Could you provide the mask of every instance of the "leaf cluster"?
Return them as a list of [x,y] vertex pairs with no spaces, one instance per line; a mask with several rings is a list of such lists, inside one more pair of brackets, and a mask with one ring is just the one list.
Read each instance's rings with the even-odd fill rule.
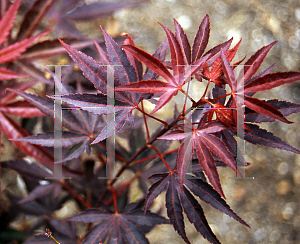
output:
[[[150,243],[145,235],[157,224],[172,224],[175,230],[186,243],[190,243],[185,231],[183,212],[201,235],[211,243],[221,243],[210,227],[201,205],[203,201],[249,228],[248,224],[232,210],[226,202],[217,167],[229,167],[240,177],[244,177],[237,166],[239,161],[246,167],[244,156],[237,146],[238,136],[250,143],[300,153],[298,149],[293,147],[272,133],[260,128],[260,123],[278,121],[289,124],[288,115],[299,112],[300,104],[276,100],[263,100],[253,97],[256,93],[298,81],[300,73],[295,71],[270,73],[274,65],[258,73],[263,60],[276,42],[262,47],[244,62],[246,58],[232,63],[242,41],[231,48],[232,38],[206,51],[210,34],[210,20],[207,14],[200,25],[192,45],[180,24],[174,19],[175,32],[162,25],[167,37],[154,53],[150,54],[137,47],[129,35],[125,34],[124,45],[120,45],[100,26],[105,42],[105,50],[96,43],[100,61],[78,50],[66,40],[58,39],[51,43],[53,54],[59,42],[86,79],[93,85],[93,92],[81,88],[76,90],[65,81],[61,82],[60,96],[49,94],[45,96],[26,93],[37,81],[8,84],[4,80],[20,78],[14,71],[3,68],[2,72],[9,76],[1,78],[2,94],[0,98],[0,131],[27,155],[32,157],[38,162],[30,163],[24,159],[14,159],[1,162],[1,167],[16,171],[24,181],[28,194],[25,198],[20,198],[9,191],[5,192],[15,210],[13,214],[8,215],[11,221],[19,212],[40,217],[28,230],[28,234],[41,227],[49,228],[59,243]],[[0,50],[3,54],[13,49],[6,59],[0,55],[0,63],[12,61],[43,34],[32,36],[38,24],[27,25],[30,20],[40,21],[53,6],[58,6],[56,1],[35,1],[21,26],[16,43]],[[114,3],[80,6],[74,1],[63,1],[59,12],[48,12],[51,19],[55,21],[59,30],[74,30],[71,20],[87,20],[97,15],[91,10],[101,9],[105,14],[125,5]],[[5,113],[26,117],[46,116],[55,121],[60,121],[63,127],[58,140],[57,131],[45,130],[41,133],[32,135]],[[61,220],[52,214],[70,201],[76,202],[79,212]],[[178,92],[185,98],[174,109],[173,118],[167,120],[159,117],[157,112],[178,98]],[[167,216],[163,217],[160,212],[152,213],[148,209],[162,191],[166,191],[165,200]],[[4,15],[0,22],[0,41],[5,42],[14,21]],[[37,53],[29,49],[24,57],[50,57],[42,47],[50,41],[36,44]],[[196,95],[190,95],[193,88],[191,80],[205,84],[205,89]],[[52,243],[44,236],[39,235],[29,238],[25,243]],[[129,195],[129,190],[135,181],[139,184],[140,193],[134,200]],[[15,16],[21,0],[16,0],[6,12]],[[84,236],[79,236],[79,228],[76,222],[85,222],[86,230]],[[161,125],[154,131],[149,126],[149,120],[155,120]],[[150,102],[155,108],[148,113],[144,105]],[[55,152],[58,147],[63,151],[61,157],[57,160]],[[53,103],[61,103],[60,112],[54,109]],[[56,177],[55,169],[60,169],[64,177]],[[171,61],[164,61],[169,48],[171,56]],[[40,4],[45,9],[39,14],[35,11]],[[78,31],[71,31],[76,38],[82,38]],[[119,166],[115,173],[109,162]],[[132,178],[124,180],[116,180],[129,174]],[[18,96],[23,97],[21,101],[12,101]],[[241,64],[244,68],[236,72]],[[242,112],[243,121],[239,120]]]

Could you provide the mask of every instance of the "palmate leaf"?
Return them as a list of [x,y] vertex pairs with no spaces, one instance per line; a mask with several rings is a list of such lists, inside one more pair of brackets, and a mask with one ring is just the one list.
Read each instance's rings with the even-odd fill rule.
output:
[[85,211],[71,217],[66,220],[68,221],[72,221],[90,223],[102,221],[96,225],[86,234],[83,244],[97,244],[100,242],[104,243],[106,239],[110,243],[116,243],[120,244],[125,243],[136,243],[138,244],[149,243],[143,232],[139,228],[139,226],[144,226],[153,227],[158,224],[169,224],[168,220],[156,214],[146,211],[144,215],[142,210],[138,209],[137,207],[139,203],[129,203],[121,213],[115,213],[109,210],[106,206],[102,204],[102,210],[98,209],[88,209]]
[[[49,147],[53,147],[59,143],[62,147],[68,147],[73,146],[66,153],[66,154],[62,160],[55,162],[59,163],[80,157],[79,156],[86,150],[89,154],[90,150],[90,144],[93,139],[100,133],[100,126],[102,122],[98,116],[91,113],[88,113],[85,111],[70,109],[67,107],[62,107],[62,125],[68,129],[68,132],[62,130],[62,138],[59,142],[54,139],[54,132],[48,132],[36,135],[23,138],[14,139],[13,141],[16,143],[30,143],[43,146]],[[53,101],[48,99],[43,98],[30,94],[25,93],[11,89],[13,92],[21,96],[40,110],[47,115],[53,120],[54,118],[54,110]],[[63,82],[62,85],[62,94],[67,94],[71,92],[74,92],[73,89]],[[60,114],[56,111],[55,116],[56,118],[60,118]]]
[[180,146],[178,153],[177,162],[177,167],[179,178],[180,186],[183,186],[184,178],[191,160],[193,152],[195,151],[199,162],[201,167],[207,176],[212,185],[221,196],[225,197],[221,187],[221,185],[219,177],[212,153],[214,154],[227,165],[235,171],[236,171],[236,163],[232,155],[229,150],[223,142],[217,137],[210,133],[215,133],[223,130],[228,128],[219,122],[213,122],[205,124],[201,121],[197,129],[191,128],[193,129],[185,128],[185,130],[179,129],[171,131],[160,137],[157,139],[174,140],[180,140],[185,139]]
[[[73,105],[78,108],[81,108],[97,115],[107,114],[106,102],[107,104],[107,96],[100,94],[94,95],[96,94],[71,94],[69,95],[63,95],[60,99],[63,101]],[[114,108],[115,112],[115,133],[118,133],[124,126],[126,122],[132,125],[133,121],[132,115],[132,111],[136,107],[132,104],[127,104],[116,100]],[[92,144],[95,144],[103,140],[108,137],[114,133],[114,131],[107,131],[106,126],[105,126],[95,139]]]
[[[97,62],[92,58],[61,41],[62,44],[65,48],[78,67],[83,71],[83,75],[94,84],[94,87],[98,90],[98,94],[74,94],[64,95],[59,98],[56,98],[80,108],[98,115],[107,114],[107,89],[113,89],[107,83],[107,67]],[[138,78],[137,73],[141,73],[141,63],[137,60],[134,62],[128,58],[125,52],[121,48],[105,31],[101,26],[105,40],[107,52],[107,58],[104,59],[110,62],[108,63],[114,66],[114,85],[123,85],[137,82]],[[140,101],[146,97],[145,94],[137,93],[115,92],[115,102],[114,106],[115,118],[115,126],[114,130],[107,130],[106,125],[93,142],[94,144],[105,139],[114,133],[118,133],[126,124],[133,125],[132,111],[137,107]],[[164,42],[156,51],[154,55],[163,61],[166,51],[166,46]],[[149,68],[143,77],[148,78],[157,79],[157,76]],[[133,41],[130,43],[134,44]]]
[[[225,75],[225,80],[229,85],[232,92],[232,96],[229,103],[225,106],[230,108],[229,110],[223,109],[220,112],[217,108],[216,112],[219,120],[231,128],[234,127],[225,121],[228,121],[236,123],[236,110],[232,110],[232,108],[237,108],[244,104],[250,109],[260,115],[266,121],[272,121],[276,119],[286,123],[290,123],[280,111],[269,103],[252,97],[256,92],[270,89],[274,87],[293,82],[299,80],[300,76],[300,72],[290,72],[270,74],[269,73],[274,66],[274,64],[267,69],[256,76],[251,77],[256,73],[268,52],[276,42],[273,42],[259,50],[246,61],[244,70],[241,70],[245,73],[240,73],[238,78],[236,80],[233,70],[233,68],[224,54],[221,55],[222,64],[222,68]],[[242,82],[241,82],[244,78],[244,87],[241,86]]]
[[[154,113],[160,109],[175,96],[185,83],[185,80],[182,80],[184,76],[182,74],[182,67],[177,71],[175,71],[176,77],[171,74],[163,63],[154,57],[140,49],[136,47],[129,45],[124,45],[123,48],[127,50],[139,60],[145,64],[148,68],[152,70],[166,80],[167,82],[148,80],[147,81],[143,80],[135,83],[120,86],[115,88],[115,91],[122,91],[140,93],[140,92],[147,93],[145,92],[158,93],[164,93],[160,98],[155,107],[152,113]],[[203,58],[196,61],[191,68],[191,75],[193,75],[200,69],[202,64],[209,58],[209,54]],[[173,62],[173,66],[175,66],[177,70],[177,62]],[[182,54],[181,56],[180,60],[182,59]],[[181,63],[183,61],[178,61]],[[178,46],[177,49],[178,52]]]
[[[63,26],[67,27],[68,37],[75,37],[76,40],[68,42],[77,48],[81,48],[89,46],[93,44],[93,41],[84,39],[78,40],[78,37],[84,37],[76,28],[70,19],[64,19],[63,17],[69,14],[73,13],[81,8],[86,6],[84,1],[64,0],[37,0],[28,5],[29,8],[26,14],[21,21],[21,25],[17,34],[13,41],[19,41],[0,51],[0,52],[9,51],[9,53],[5,54],[5,59],[2,60],[10,61],[6,58],[19,58],[23,61],[14,62],[13,65],[17,68],[21,68],[22,72],[26,73],[35,79],[42,80],[46,83],[50,84],[49,80],[45,79],[44,73],[32,65],[32,60],[37,59],[46,58],[64,53],[65,53],[65,48],[61,47],[55,47],[55,45],[60,42],[56,39],[51,41],[47,40],[36,44],[25,54],[20,56],[19,52],[26,51],[21,49],[28,48],[23,45],[30,46],[35,39],[33,35],[40,26],[43,19],[48,17],[46,16],[49,12],[51,26],[56,26],[53,22],[57,21]],[[3,22],[1,25],[3,28],[0,33],[4,35],[8,34],[14,20],[16,13],[21,1],[20,0],[14,1],[14,3],[7,13],[3,18]],[[17,75],[4,69],[5,70],[0,71],[0,79],[12,79],[21,77],[21,74]],[[139,5],[140,3],[134,3],[115,3],[114,7],[119,8]],[[87,6],[95,10],[103,10],[107,5],[111,5],[111,3],[105,3],[103,4],[97,4],[93,6]],[[117,9],[110,8],[99,14],[111,13]],[[91,11],[86,9],[80,13],[91,15]],[[2,8],[6,8],[5,3]],[[101,38],[99,42],[104,41]],[[18,47],[20,50],[14,50]],[[94,12],[93,18],[96,17]],[[9,39],[9,44],[12,42]]]
[[193,223],[198,232],[211,243],[220,243],[219,241],[210,228],[204,214],[202,208],[198,202],[193,196],[190,191],[204,201],[220,211],[228,215],[248,227],[250,226],[245,222],[235,213],[231,209],[216,191],[211,186],[199,179],[184,179],[184,186],[180,188],[180,183],[178,180],[179,175],[174,170],[173,172],[161,174],[154,174],[149,178],[156,179],[156,181],[149,189],[146,199],[144,211],[146,211],[156,197],[167,187],[166,196],[166,202],[167,212],[170,222],[178,233],[186,243],[190,243],[185,232],[182,210],[185,212],[190,222]]
[[[213,64],[220,55],[222,50],[227,52],[228,48],[229,48],[232,41],[232,38],[229,40],[216,46],[208,51],[203,55],[208,43],[210,31],[210,24],[209,17],[207,14],[203,19],[196,34],[193,45],[192,50],[186,35],[183,29],[178,22],[174,18],[175,30],[175,36],[177,41],[180,46],[184,61],[184,64],[187,65],[193,64],[203,56],[210,55],[209,59],[207,61],[207,65],[210,66]],[[234,56],[236,51],[237,51],[238,45],[230,51],[230,56]],[[173,43],[177,43],[174,40]],[[174,67],[169,67],[172,69]]]
[[[155,81],[151,80],[145,81],[143,80],[132,84],[116,87],[115,91],[140,92],[145,92],[149,91],[153,93],[163,93],[152,112],[153,114],[160,109],[171,100],[173,96],[177,95],[178,91],[183,91],[182,88],[188,78],[189,74],[185,74],[186,65],[191,65],[191,76],[197,74],[197,72],[201,72],[202,64],[211,66],[220,55],[222,50],[227,51],[233,39],[231,39],[211,49],[202,56],[203,53],[207,45],[209,34],[209,19],[207,14],[201,23],[194,42],[192,50],[186,35],[179,23],[174,18],[175,30],[175,34],[173,34],[171,30],[162,25],[166,33],[169,44],[171,55],[171,66],[164,64],[145,52],[137,48],[130,45],[123,45],[124,49],[129,52],[139,60],[167,81],[168,82]],[[238,45],[228,52],[228,57],[233,58],[238,48]],[[170,73],[167,68],[171,68],[173,70],[173,74]],[[218,70],[214,73],[220,73],[219,68],[214,68]]]
[[[9,45],[5,47],[0,50],[0,64],[14,60],[18,57],[30,46],[38,39],[45,34],[49,33],[49,31],[46,31],[35,36],[29,37],[26,39],[24,39]],[[7,41],[7,38],[12,28],[21,0],[16,0],[9,8],[2,17],[0,21],[0,45]],[[23,77],[25,76],[22,74],[18,74],[5,68],[1,67],[0,70],[0,80],[9,79],[13,79]]]
[[[202,77],[206,79],[215,83],[216,85],[221,86],[221,84],[224,84],[224,81],[222,80],[223,72],[221,58],[221,56],[218,56],[212,64],[211,66],[211,70],[209,70],[208,64],[206,64],[203,66]],[[227,50],[223,50],[225,55],[227,59],[231,62],[235,55],[240,45],[241,41],[241,40],[231,49]],[[227,46],[226,49],[228,49]],[[232,65],[235,66],[235,65],[236,64]]]
[[[238,81],[236,80],[233,69],[224,54],[222,52],[222,65],[226,80],[230,87],[232,92],[232,103],[231,107],[236,108],[242,104],[245,104],[245,106],[256,112],[280,121],[287,123],[293,123],[288,121],[281,112],[269,104],[263,101],[256,98],[251,97],[255,92],[267,90],[281,85],[294,82],[300,79],[300,72],[289,72],[269,74],[259,77],[255,79],[248,83],[246,82],[252,77],[249,77],[249,73],[253,74],[258,68],[262,61],[262,57],[266,55],[265,53],[258,55],[253,55],[250,59],[254,56],[261,62],[256,63],[255,66],[256,68],[246,70],[244,83],[247,84],[243,87],[241,87],[242,84],[240,76]],[[255,61],[251,59],[251,62],[247,61],[246,63],[252,63]],[[273,46],[274,44],[273,42],[267,46]],[[247,95],[247,93],[251,93],[251,96]],[[257,52],[260,53],[260,50]],[[244,97],[244,93],[246,94]]]

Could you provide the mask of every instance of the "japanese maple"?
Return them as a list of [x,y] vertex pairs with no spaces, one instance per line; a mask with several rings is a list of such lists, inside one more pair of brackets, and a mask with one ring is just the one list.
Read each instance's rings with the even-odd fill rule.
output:
[[[238,65],[242,64],[245,58],[235,63],[232,62],[242,41],[231,48],[232,38],[205,52],[209,40],[210,24],[208,14],[202,20],[192,46],[180,25],[175,19],[175,33],[161,24],[166,34],[167,38],[152,55],[138,48],[128,33],[122,47],[100,26],[105,40],[106,51],[97,45],[100,58],[100,62],[60,40],[61,44],[85,77],[95,88],[94,92],[77,92],[64,82],[60,98],[49,94],[47,98],[25,93],[26,86],[8,87],[9,94],[19,95],[31,104],[32,116],[38,115],[37,108],[53,120],[54,114],[62,121],[63,128],[61,144],[65,149],[63,159],[56,163],[62,163],[64,176],[73,177],[69,179],[47,179],[48,185],[41,185],[39,181],[49,176],[49,172],[23,160],[13,160],[2,162],[3,166],[17,171],[23,178],[29,193],[23,200],[9,195],[11,201],[18,206],[21,212],[32,214],[31,208],[36,207],[43,218],[36,226],[49,226],[56,239],[62,243],[150,243],[145,236],[155,225],[170,223],[186,243],[190,243],[185,231],[183,211],[199,233],[211,243],[221,243],[210,227],[200,204],[203,201],[249,228],[248,224],[232,210],[226,202],[217,167],[229,167],[243,177],[237,166],[237,160],[242,161],[247,166],[244,157],[237,147],[238,113],[245,105],[245,118],[242,126],[245,140],[250,143],[287,150],[299,154],[300,151],[273,134],[259,127],[259,123],[277,120],[287,124],[292,123],[285,117],[300,110],[300,104],[276,100],[263,100],[253,97],[256,93],[300,80],[300,72],[286,72],[270,73],[274,65],[257,74],[264,59],[276,42],[263,47],[246,60],[244,69],[236,75],[235,70]],[[115,151],[117,162],[121,161],[122,165],[115,176],[122,177],[126,169],[134,173],[132,179],[116,184],[116,178],[105,180],[105,142],[117,133],[128,141],[129,149],[116,139]],[[56,141],[53,132],[46,131],[39,134],[12,140],[15,143],[25,143],[54,148]],[[81,211],[63,221],[55,219],[51,213],[56,210],[69,199],[76,199]],[[164,108],[179,93],[184,94],[184,101],[179,109],[175,105],[173,118],[166,121],[155,113]],[[151,213],[148,209],[159,194],[166,190],[165,202],[168,220],[159,213]],[[134,180],[138,180],[144,199],[133,203],[128,201],[128,189]],[[199,96],[190,96],[188,87],[192,78],[199,82],[206,82],[206,87]],[[114,120],[107,121],[108,112],[111,105],[107,102],[112,91],[114,94]],[[87,231],[83,237],[78,237],[75,222],[83,222],[87,224]],[[150,131],[147,117],[156,120],[162,125],[154,132]],[[63,116],[53,110],[53,99],[62,101]],[[144,108],[144,100],[156,104],[151,113],[147,113]],[[24,242],[28,244],[42,242],[45,236],[36,236]],[[109,83],[109,67],[114,67],[114,86]],[[168,147],[170,140],[180,142],[180,146],[170,151]],[[165,61],[168,46],[171,54],[171,61]],[[84,151],[96,157],[87,160]],[[43,165],[52,170],[51,165],[40,160]],[[211,83],[215,84],[211,92],[208,88]],[[102,164],[96,168],[96,159]],[[192,102],[192,106],[188,107],[187,99]],[[143,124],[147,133],[143,134],[142,126]],[[47,231],[46,236],[51,237],[52,233]],[[137,112],[142,114],[142,118],[136,116]],[[145,182],[150,182],[150,188]]]

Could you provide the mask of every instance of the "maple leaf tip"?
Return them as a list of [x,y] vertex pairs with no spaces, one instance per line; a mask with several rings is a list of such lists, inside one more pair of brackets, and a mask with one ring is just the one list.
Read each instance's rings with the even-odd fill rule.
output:
[[10,88],[7,88],[5,89],[11,92],[17,92],[15,90]]
[[102,25],[100,25],[100,28],[102,32],[105,32],[104,27],[103,29]]
[[66,47],[66,43],[62,40],[59,38],[58,39],[59,41],[63,47]]
[[166,27],[164,25],[159,22],[156,22],[163,27],[165,30]]

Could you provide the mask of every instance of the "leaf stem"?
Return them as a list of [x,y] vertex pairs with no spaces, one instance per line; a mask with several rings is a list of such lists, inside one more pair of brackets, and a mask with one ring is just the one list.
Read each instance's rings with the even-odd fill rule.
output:
[[[137,164],[148,160],[149,160],[159,157],[159,155],[153,155],[155,156],[145,157],[147,158],[142,158],[142,159],[131,162],[130,166],[131,165]],[[174,149],[167,152],[161,153],[161,155],[165,155],[178,151],[179,148],[175,149]]]
[[209,99],[209,101],[212,101],[217,100],[224,97],[231,95],[232,95],[232,93],[228,93],[228,94],[223,95],[219,97],[213,99]]
[[207,92],[209,85],[211,81],[211,80],[210,78],[207,84],[206,88],[201,98],[202,100],[204,98]]
[[[116,153],[115,152],[115,157],[117,157],[120,161],[125,162],[127,161],[121,156]],[[106,144],[105,146],[102,142],[98,142],[99,145],[106,149]]]
[[[167,128],[164,128],[153,137],[149,142],[144,144],[127,162],[126,164],[121,167],[119,171],[116,175],[116,177],[119,177],[123,171],[127,168],[127,166],[137,158],[142,152],[148,148],[148,145],[150,145],[156,141],[158,137],[162,136],[164,134],[172,128],[177,122],[181,120],[182,116],[181,114],[169,124]],[[186,114],[190,112],[191,110],[191,108],[189,108],[186,112]],[[112,184],[117,180],[113,179],[111,183]]]
[[60,180],[60,182],[66,190],[67,190],[80,202],[85,206],[88,208],[92,208],[92,206],[77,194],[70,186],[66,184],[64,180],[62,180],[64,179]]
[[143,112],[143,117],[144,119],[146,131],[147,137],[146,143],[147,142],[150,140],[150,136],[147,122],[145,113],[144,112],[145,112],[143,103],[143,99],[141,102],[141,104]]
[[[167,127],[165,127],[153,137],[150,141],[145,143],[128,161],[124,164],[122,166],[117,173],[115,177],[119,177],[123,172],[142,152],[148,148],[148,145],[150,145],[156,141],[158,137],[162,136],[164,134],[172,128],[176,123],[182,119],[182,114],[180,114],[177,118],[172,121]],[[102,194],[98,200],[98,202],[101,202],[104,198],[108,192],[107,188]],[[113,185],[115,183],[116,179],[112,179],[110,183],[110,185]],[[188,114],[192,109],[192,107],[188,109],[185,114]],[[96,204],[96,207],[100,205]]]
[[145,115],[146,115],[164,124],[166,128],[168,125],[168,123],[150,114],[149,114],[141,109],[142,108],[136,107],[139,111]]
[[148,147],[153,149],[158,155],[166,166],[168,168],[169,172],[172,172],[171,168],[169,166],[160,153],[155,146],[151,145],[148,145]]
[[110,189],[112,193],[114,204],[115,213],[118,213],[117,203],[115,190],[114,187],[110,185]]
[[[132,178],[120,187],[121,188],[116,191],[116,196],[119,196],[125,189],[131,185],[133,181],[137,179],[139,176],[140,178],[141,173],[139,172],[137,172]],[[109,198],[105,203],[107,205],[108,205],[113,201],[113,197]]]

